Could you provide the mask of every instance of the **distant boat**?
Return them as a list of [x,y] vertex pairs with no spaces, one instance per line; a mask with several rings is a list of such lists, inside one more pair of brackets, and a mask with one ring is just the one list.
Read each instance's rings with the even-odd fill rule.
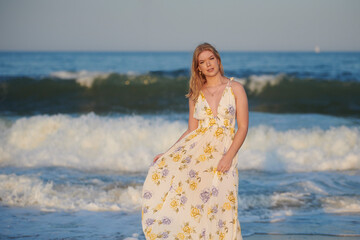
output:
[[314,51],[316,53],[320,53],[320,47],[316,45]]

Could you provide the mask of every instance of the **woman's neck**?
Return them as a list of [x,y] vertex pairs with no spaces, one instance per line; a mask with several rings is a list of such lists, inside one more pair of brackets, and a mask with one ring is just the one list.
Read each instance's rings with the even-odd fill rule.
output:
[[224,79],[223,81],[224,77],[220,74],[217,75],[212,77],[207,77],[206,80],[207,81],[205,85],[207,86],[205,87],[212,87],[217,86],[223,83]]

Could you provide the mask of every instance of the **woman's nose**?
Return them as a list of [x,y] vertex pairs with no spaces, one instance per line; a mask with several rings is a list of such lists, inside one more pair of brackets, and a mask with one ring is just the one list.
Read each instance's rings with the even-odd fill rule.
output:
[[210,66],[210,61],[207,61],[206,64],[208,66]]

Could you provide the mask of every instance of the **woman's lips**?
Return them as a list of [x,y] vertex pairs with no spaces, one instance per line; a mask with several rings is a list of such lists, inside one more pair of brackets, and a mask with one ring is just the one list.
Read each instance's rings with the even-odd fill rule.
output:
[[211,68],[206,71],[211,72],[214,70],[214,69],[215,68]]

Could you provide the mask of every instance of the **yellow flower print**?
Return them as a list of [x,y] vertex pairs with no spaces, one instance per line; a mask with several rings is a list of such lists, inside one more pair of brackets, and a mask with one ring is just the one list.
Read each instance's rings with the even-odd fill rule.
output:
[[229,201],[233,203],[235,203],[235,198],[233,193],[232,191],[228,197]]
[[230,128],[230,133],[233,134],[235,133],[235,128]]
[[196,190],[197,186],[197,183],[195,181],[191,181],[190,184],[190,189],[192,190]]
[[229,125],[229,119],[225,119],[224,122],[224,126],[228,127]]
[[200,95],[202,100],[205,100],[205,96],[202,94]]
[[151,240],[155,240],[157,237],[157,235],[153,233],[153,234],[150,235],[150,238]]
[[200,210],[198,208],[194,207],[192,207],[191,210],[191,216],[195,218],[200,215]]
[[225,233],[221,232],[219,236],[219,239],[221,240],[225,239]]
[[215,133],[215,136],[218,137],[222,135],[223,133],[223,128],[219,127],[218,127]]
[[158,166],[160,168],[162,168],[165,164],[165,162],[163,158],[159,163]]
[[209,143],[205,149],[204,148],[204,153],[208,154],[212,154],[213,150],[214,152],[214,147],[209,145]]
[[212,114],[212,110],[210,108],[206,107],[205,108],[206,114],[211,116]]
[[177,237],[182,240],[185,239],[185,235],[183,233],[179,233],[178,232]]
[[147,229],[146,232],[146,236],[150,237],[151,235],[152,228],[151,227]]
[[182,187],[180,186],[176,189],[176,193],[181,193],[182,191]]
[[164,203],[161,203],[157,205],[155,209],[156,210],[158,211],[162,208],[163,204]]
[[200,134],[204,134],[207,130],[207,128],[201,127],[200,129],[199,127],[196,131],[197,134],[202,133]]
[[183,226],[183,231],[188,234],[190,234],[191,230],[191,229],[188,225],[184,227]]
[[174,163],[175,162],[178,162],[180,160],[181,156],[180,154],[176,154],[173,158]]
[[173,209],[177,208],[178,204],[179,205],[177,200],[175,199],[173,199],[170,204],[170,205]]
[[155,172],[152,176],[153,181],[157,182],[158,181],[160,177],[158,173]]
[[209,128],[201,128],[201,133],[204,134],[207,130]]
[[210,120],[209,125],[212,126],[216,124],[216,120],[213,118],[211,119]]
[[203,162],[207,160],[207,157],[203,154],[201,155],[200,155],[198,159],[199,159],[200,162]]
[[197,136],[196,132],[195,134],[192,134],[186,138],[186,141],[188,141],[192,139]]
[[231,208],[231,204],[228,202],[226,202],[225,204],[224,202],[223,209],[228,210],[232,209]]

